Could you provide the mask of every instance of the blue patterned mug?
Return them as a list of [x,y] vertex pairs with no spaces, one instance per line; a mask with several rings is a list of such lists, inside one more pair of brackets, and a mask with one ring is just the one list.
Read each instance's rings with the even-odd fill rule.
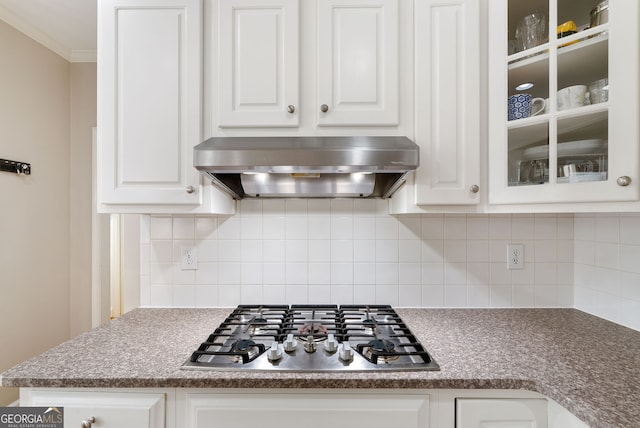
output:
[[[508,120],[511,121],[537,115],[544,112],[546,103],[544,99],[540,98],[533,98],[531,94],[516,94],[518,95],[513,95],[508,98]],[[533,112],[532,108],[535,103],[539,103],[541,105]]]

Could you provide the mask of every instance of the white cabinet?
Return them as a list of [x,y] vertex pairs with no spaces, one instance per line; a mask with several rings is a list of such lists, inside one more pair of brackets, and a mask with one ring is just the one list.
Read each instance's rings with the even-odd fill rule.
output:
[[173,212],[201,210],[208,212],[228,213],[233,211],[233,204],[202,183],[201,175],[193,166],[193,147],[201,141],[201,106],[202,74],[201,70],[202,24],[201,0],[100,0],[98,11],[98,131],[97,168],[97,197],[99,209],[104,212]]
[[[622,0],[610,3],[608,10],[609,22],[584,30],[590,23],[591,2],[567,0],[539,0],[528,2],[501,0],[490,2],[489,21],[490,76],[489,87],[489,156],[490,204],[516,204],[636,201],[640,195],[640,154],[638,118],[640,114],[638,94],[640,90],[639,5],[636,0]],[[578,33],[557,32],[558,26],[571,28],[574,23]],[[594,87],[601,79],[608,79],[603,92]],[[542,101],[531,102],[535,97],[545,101],[545,108],[541,110],[537,107]],[[600,93],[607,93],[609,97],[599,97]],[[512,104],[510,117],[509,99]]]
[[[296,127],[303,133],[320,132],[317,126],[340,127],[397,128],[400,122],[400,75],[401,70],[400,3],[396,0],[324,0],[315,2],[295,0],[216,0],[211,5],[211,11],[207,11],[206,30],[205,56],[211,56],[211,70],[205,73],[205,86],[210,78],[216,90],[208,92],[212,100],[205,100],[214,112],[213,125],[229,135],[236,129]],[[402,7],[407,10],[411,9],[411,4],[405,3]]]
[[318,103],[317,120],[319,125],[363,125],[374,126],[398,124],[398,52],[399,46],[398,32],[399,26],[398,0],[322,0],[317,3],[318,47],[318,63],[317,67],[318,85]]
[[547,428],[547,399],[523,399],[473,398],[458,398],[456,402],[456,428]]
[[297,126],[299,122],[299,24],[299,0],[219,0],[219,47],[220,83],[217,93],[220,112],[219,126],[255,126],[268,127]]
[[64,407],[64,427],[80,427],[83,421],[90,421],[94,420],[93,425],[100,428],[165,428],[166,399],[165,394],[160,393],[124,392],[98,392],[89,390],[77,391],[79,390],[70,391],[63,389],[21,389],[21,406]]
[[479,204],[480,186],[480,21],[478,0],[451,0],[441,1],[429,0],[415,2],[415,21],[420,24],[415,26],[415,114],[416,142],[420,147],[421,164],[415,174],[415,205],[442,205]]
[[249,421],[260,421],[260,426],[266,428],[280,428],[284,426],[302,426],[310,428],[323,428],[327,426],[381,428],[395,427],[410,428],[428,428],[429,402],[427,395],[383,392],[371,393],[347,393],[343,390],[323,392],[269,393],[253,393],[245,391],[241,395],[233,392],[217,393],[207,393],[191,392],[185,394],[183,420],[179,414],[177,424],[186,428],[207,428],[212,426],[212,421],[221,426],[249,426]]

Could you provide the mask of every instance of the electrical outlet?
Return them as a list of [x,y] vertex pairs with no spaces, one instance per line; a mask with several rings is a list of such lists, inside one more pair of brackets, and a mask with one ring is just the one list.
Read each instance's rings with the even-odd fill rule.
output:
[[196,270],[198,261],[197,256],[197,251],[196,247],[192,246],[181,246],[181,270]]
[[507,244],[507,264],[509,270],[524,269],[524,244]]

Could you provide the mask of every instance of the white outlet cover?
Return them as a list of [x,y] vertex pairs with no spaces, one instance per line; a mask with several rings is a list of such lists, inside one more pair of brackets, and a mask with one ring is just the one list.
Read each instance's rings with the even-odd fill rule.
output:
[[196,270],[198,265],[197,248],[194,246],[181,246],[181,270]]
[[517,270],[524,269],[524,244],[507,244],[507,266],[509,270]]

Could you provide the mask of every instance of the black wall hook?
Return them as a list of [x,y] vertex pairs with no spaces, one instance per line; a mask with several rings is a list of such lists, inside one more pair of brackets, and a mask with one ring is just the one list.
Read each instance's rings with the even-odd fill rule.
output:
[[31,164],[23,162],[7,160],[8,159],[0,159],[0,171],[11,172],[19,174],[31,175]]

